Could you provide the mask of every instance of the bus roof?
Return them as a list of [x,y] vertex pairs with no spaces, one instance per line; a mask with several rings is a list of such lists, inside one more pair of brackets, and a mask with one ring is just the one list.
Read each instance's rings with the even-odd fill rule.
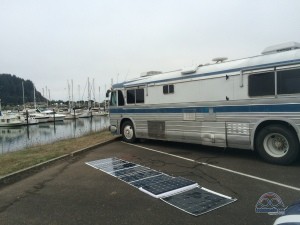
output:
[[112,88],[121,88],[141,86],[149,84],[159,83],[166,82],[170,82],[180,80],[190,79],[200,77],[211,76],[229,73],[240,73],[240,71],[245,71],[249,70],[269,68],[277,66],[282,66],[295,64],[300,63],[300,49],[291,49],[293,50],[286,51],[270,54],[265,54],[246,58],[228,61],[205,65],[201,65],[197,67],[188,69],[181,69],[169,72],[166,72],[149,76],[144,76],[140,77],[120,83],[114,84]]

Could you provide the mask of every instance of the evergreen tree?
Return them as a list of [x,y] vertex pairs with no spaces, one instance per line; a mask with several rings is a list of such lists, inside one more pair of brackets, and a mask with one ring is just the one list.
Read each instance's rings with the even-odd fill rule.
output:
[[[22,83],[23,81],[24,87],[24,96],[25,102],[33,102],[34,100],[34,84],[29,80],[25,80],[14,75],[8,74],[0,74],[0,98],[3,105],[19,105],[23,104],[23,100]],[[43,102],[47,100],[41,95],[41,93],[36,90],[36,101],[39,102]]]

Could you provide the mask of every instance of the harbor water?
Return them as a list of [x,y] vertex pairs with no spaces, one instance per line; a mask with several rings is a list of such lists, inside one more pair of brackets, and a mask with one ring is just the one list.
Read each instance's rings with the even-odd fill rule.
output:
[[0,127],[0,154],[21,150],[31,146],[51,143],[56,141],[61,140],[79,137],[93,132],[98,132],[107,128],[109,124],[109,117],[103,116],[95,116],[91,118],[82,118],[75,120],[66,120],[58,122],[52,123],[42,123],[34,125],[9,128],[10,127]]

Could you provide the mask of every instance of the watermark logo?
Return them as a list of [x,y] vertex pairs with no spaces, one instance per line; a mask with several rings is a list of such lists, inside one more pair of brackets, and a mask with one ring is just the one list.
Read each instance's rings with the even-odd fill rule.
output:
[[263,194],[259,199],[255,206],[255,212],[258,213],[266,213],[270,215],[283,215],[285,210],[285,206],[282,200],[277,194],[272,192],[268,192],[268,193]]

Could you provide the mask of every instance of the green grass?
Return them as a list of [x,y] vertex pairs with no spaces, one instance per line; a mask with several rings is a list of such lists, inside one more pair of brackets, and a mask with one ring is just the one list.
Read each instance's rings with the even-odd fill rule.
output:
[[110,132],[104,131],[90,134],[85,136],[64,140],[49,144],[30,147],[19,151],[7,153],[0,155],[0,177],[11,173],[46,161],[87,147],[94,145],[113,138]]

